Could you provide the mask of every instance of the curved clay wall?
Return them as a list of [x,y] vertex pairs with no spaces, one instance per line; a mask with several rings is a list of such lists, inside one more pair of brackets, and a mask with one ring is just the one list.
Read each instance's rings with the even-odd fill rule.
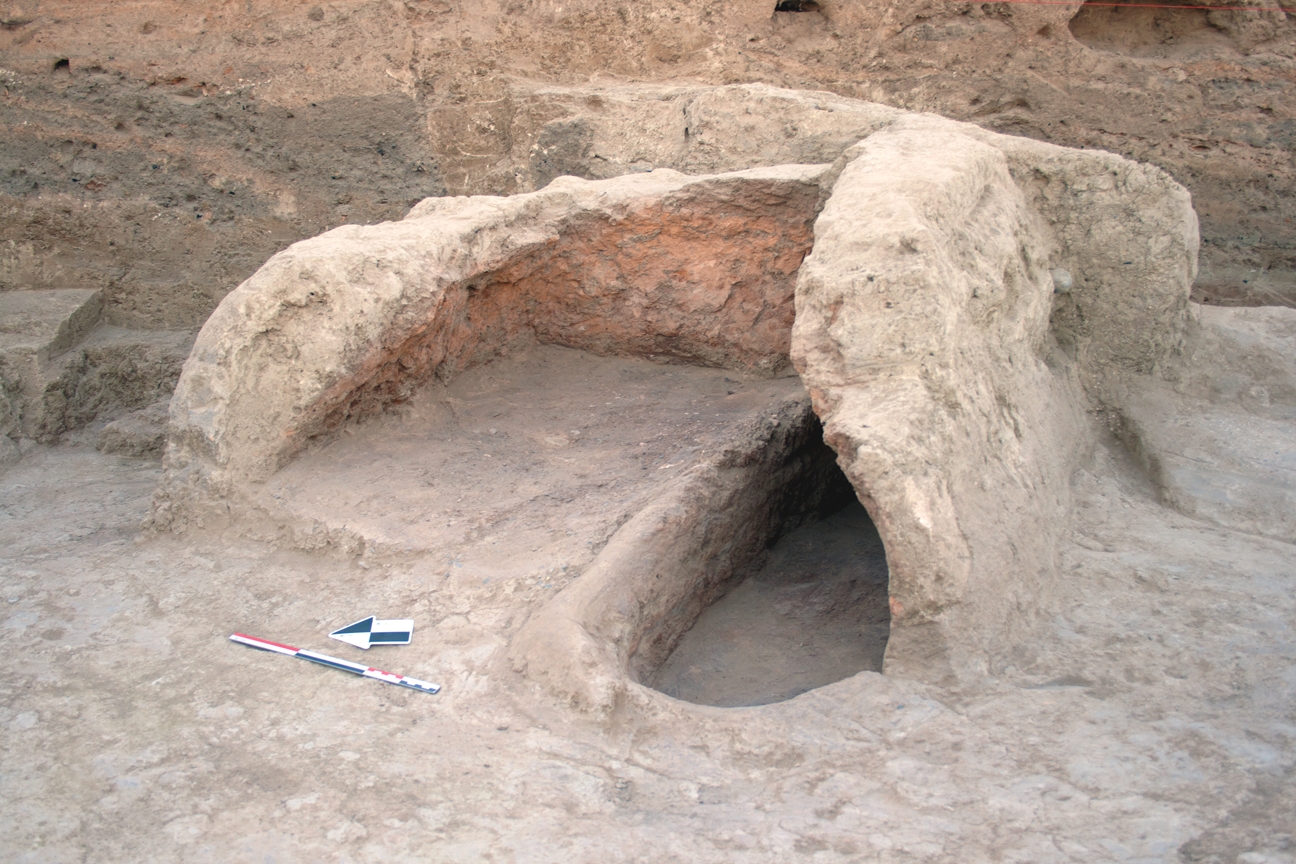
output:
[[265,478],[314,437],[406,397],[433,375],[446,376],[518,345],[541,341],[599,352],[647,355],[771,373],[787,367],[795,274],[809,246],[823,168],[790,166],[698,179],[665,170],[598,184],[567,178],[538,193],[508,198],[430,199],[399,223],[339,229],[281,252],[227,298],[200,333],[177,389],[164,497],[179,498],[232,494],[242,484]]
[[[846,151],[834,167],[782,166],[693,179],[668,170],[596,182],[567,178],[529,196],[428,200],[401,222],[332,232],[279,254],[224,302],[201,333],[172,403],[172,436],[155,513],[160,523],[221,500],[268,476],[310,438],[409,393],[420,382],[533,340],[775,372],[787,358],[788,297],[797,274],[790,352],[841,466],[881,533],[891,571],[892,632],[886,670],[942,683],[972,678],[1029,635],[1050,594],[1057,544],[1070,519],[1070,476],[1093,438],[1087,408],[1121,408],[1123,379],[1154,368],[1181,343],[1196,252],[1196,222],[1186,193],[1161,172],[1117,158],[1006,138],[937,117],[898,116]],[[623,527],[587,573],[522,628],[512,654],[514,665],[580,704],[605,710],[633,684],[629,663],[641,645],[667,644],[716,574],[695,569],[751,544],[741,513],[758,522],[789,425],[777,418],[745,437],[750,445],[694,467]],[[821,184],[832,190],[816,220]],[[813,221],[813,252],[801,261]]]

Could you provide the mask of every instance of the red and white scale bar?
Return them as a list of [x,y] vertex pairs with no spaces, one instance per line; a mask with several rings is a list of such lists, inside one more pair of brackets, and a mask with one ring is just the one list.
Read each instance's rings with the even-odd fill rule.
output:
[[405,676],[395,674],[308,650],[302,649],[239,633],[234,633],[229,638],[233,641],[259,649],[296,657],[316,663],[392,684],[434,694],[441,689],[439,685]]

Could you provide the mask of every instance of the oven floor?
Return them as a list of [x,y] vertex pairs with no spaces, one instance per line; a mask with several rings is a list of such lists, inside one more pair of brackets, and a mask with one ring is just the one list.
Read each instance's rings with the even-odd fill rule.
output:
[[724,707],[760,705],[784,700],[866,670],[880,672],[889,632],[888,573],[882,541],[863,506],[856,501],[833,515],[790,532],[775,544],[763,565],[705,610],[656,674],[651,684],[655,689],[688,702]]

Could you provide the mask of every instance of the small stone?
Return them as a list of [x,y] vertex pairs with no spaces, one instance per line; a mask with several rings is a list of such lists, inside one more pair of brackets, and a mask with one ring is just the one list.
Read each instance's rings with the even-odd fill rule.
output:
[[1059,294],[1068,293],[1074,285],[1073,279],[1069,271],[1063,268],[1055,268],[1050,271],[1054,285],[1054,293]]

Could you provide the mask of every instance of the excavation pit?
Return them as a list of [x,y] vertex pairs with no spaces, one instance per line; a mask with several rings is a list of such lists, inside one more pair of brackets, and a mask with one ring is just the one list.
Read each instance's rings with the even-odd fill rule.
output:
[[865,671],[881,672],[890,625],[886,557],[882,542],[865,509],[854,497],[841,472],[836,491],[844,487],[844,496],[832,495],[836,509],[779,537],[762,563],[758,561],[738,584],[704,610],[667,659],[646,682],[656,690],[683,701],[721,707],[755,706],[782,701]]

